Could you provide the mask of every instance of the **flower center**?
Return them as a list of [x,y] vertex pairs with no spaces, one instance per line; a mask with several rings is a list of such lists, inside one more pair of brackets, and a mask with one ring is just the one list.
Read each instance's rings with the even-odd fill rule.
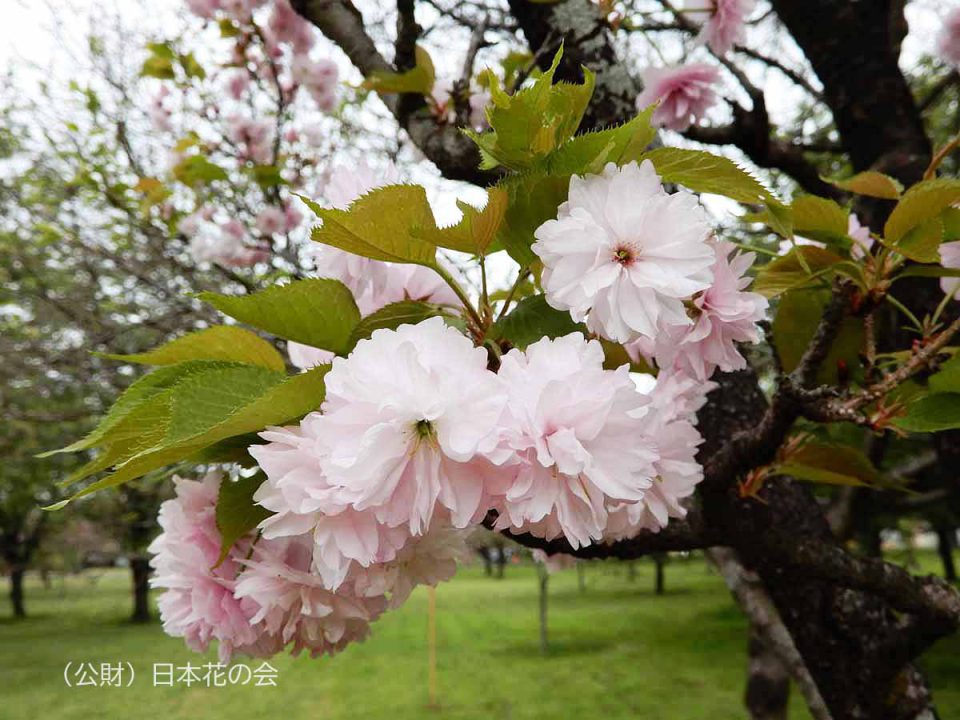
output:
[[639,254],[636,248],[628,245],[621,245],[616,248],[613,255],[613,261],[623,266],[628,266],[634,263],[638,257]]
[[434,429],[432,424],[429,420],[421,419],[415,423],[414,427],[416,434],[419,439],[428,439],[432,437],[434,433]]

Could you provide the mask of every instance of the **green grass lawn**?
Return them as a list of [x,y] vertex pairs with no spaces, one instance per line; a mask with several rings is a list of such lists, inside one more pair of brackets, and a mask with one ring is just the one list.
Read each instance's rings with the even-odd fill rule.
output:
[[[372,638],[332,659],[277,657],[272,662],[279,672],[278,687],[152,687],[151,665],[215,662],[215,652],[200,657],[186,650],[180,641],[164,636],[158,624],[136,627],[125,623],[129,602],[127,574],[110,570],[94,584],[82,576],[45,590],[31,578],[27,598],[30,620],[12,622],[6,605],[0,602],[0,715],[3,720],[71,719],[204,720],[273,717],[289,720],[453,719],[540,720],[544,718],[677,720],[740,718],[745,662],[744,622],[718,577],[699,560],[674,560],[667,568],[667,595],[652,595],[652,564],[641,562],[636,580],[631,583],[622,564],[588,565],[586,593],[579,593],[575,570],[554,575],[550,582],[550,653],[543,657],[538,650],[536,571],[530,567],[510,566],[505,580],[487,579],[478,568],[468,568],[437,591],[439,710],[427,710],[427,591],[419,589],[406,606],[376,622]],[[944,717],[960,717],[960,641],[955,637],[941,643],[925,660]],[[131,688],[67,688],[62,675],[67,661],[115,662],[130,661],[139,675]],[[800,698],[793,692],[791,718],[808,718]]]

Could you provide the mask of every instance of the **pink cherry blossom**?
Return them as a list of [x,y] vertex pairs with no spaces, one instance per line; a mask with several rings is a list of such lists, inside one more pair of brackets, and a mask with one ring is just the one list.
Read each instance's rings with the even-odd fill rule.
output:
[[173,124],[171,118],[171,113],[167,105],[166,100],[170,93],[169,89],[163,85],[160,90],[152,97],[148,105],[147,112],[149,118],[154,128],[160,132],[171,132],[173,129]]
[[616,342],[628,342],[640,336],[655,337],[661,324],[690,325],[683,302],[710,285],[714,252],[708,241],[710,226],[696,196],[686,190],[666,193],[652,164],[647,159],[640,165],[634,162],[620,168],[609,162],[602,175],[571,176],[569,199],[559,207],[557,220],[549,220],[535,230],[536,243],[531,247],[544,263],[542,279],[548,304],[557,309],[568,310],[575,321],[585,320],[590,330]]
[[285,212],[281,208],[274,206],[267,206],[257,215],[256,222],[257,229],[265,236],[270,236],[284,231],[287,223]]
[[235,114],[227,117],[227,134],[229,139],[241,149],[246,158],[262,164],[270,163],[272,155],[273,132],[271,125],[266,121],[257,121]]
[[249,541],[236,544],[222,563],[215,567],[220,553],[221,538],[215,521],[215,507],[221,480],[220,473],[211,472],[201,482],[175,478],[176,497],[161,504],[158,521],[163,532],[150,544],[151,564],[155,572],[151,586],[165,589],[158,602],[165,633],[175,637],[183,637],[190,648],[199,652],[205,651],[211,639],[219,641],[220,661],[226,663],[234,652],[257,652],[266,629],[250,622],[258,608],[253,603],[234,597],[233,593],[241,563],[249,549]]
[[260,434],[267,444],[251,446],[250,452],[268,477],[253,498],[273,514],[260,525],[264,538],[292,537],[311,531],[314,541],[314,569],[323,579],[327,588],[336,589],[343,583],[355,562],[365,568],[373,563],[383,563],[394,559],[397,551],[410,538],[406,528],[388,528],[378,522],[372,511],[358,511],[339,495],[337,487],[329,482],[321,465],[331,450],[324,436],[319,412],[306,415],[298,427],[272,429]]
[[[960,241],[954,241],[941,244],[939,250],[942,267],[949,269],[960,269]],[[956,296],[960,293],[960,277],[943,277],[940,281],[942,291],[946,294]]]
[[290,43],[295,53],[300,54],[309,51],[316,40],[311,26],[306,20],[294,11],[288,0],[274,0],[273,9],[268,21],[267,26],[276,41]]
[[244,70],[236,70],[228,74],[225,86],[230,97],[236,100],[240,100],[248,87],[250,82],[248,73]]
[[284,226],[286,231],[290,232],[296,229],[302,223],[304,218],[303,215],[292,202],[288,200],[285,204],[284,209]]
[[656,532],[666,526],[671,518],[685,518],[687,509],[683,501],[694,493],[696,486],[703,478],[703,469],[696,459],[696,453],[703,439],[696,429],[696,412],[706,401],[707,394],[717,384],[693,379],[678,373],[662,372],[649,396],[650,402],[638,415],[642,421],[644,437],[656,447],[655,480],[640,503],[618,505],[611,511],[604,537],[608,541],[631,537],[641,530]]
[[669,129],[682,132],[703,117],[708,109],[716,103],[717,97],[712,87],[719,79],[719,72],[716,67],[701,63],[694,63],[675,67],[650,68],[642,73],[644,89],[637,99],[637,109],[643,109],[655,102],[661,102],[651,117],[654,123]]
[[294,58],[291,68],[292,79],[307,90],[321,109],[328,112],[336,106],[336,91],[338,75],[338,68],[334,62],[324,59],[314,61],[305,55],[299,55]]
[[745,274],[755,259],[754,253],[736,253],[733,245],[726,242],[714,243],[716,259],[712,268],[713,284],[693,300],[695,319],[693,326],[663,326],[654,346],[654,355],[660,368],[677,368],[699,380],[707,380],[718,367],[723,373],[741,369],[747,365],[736,344],[744,342],[757,343],[760,339],[758,322],[764,319],[768,303],[762,295],[744,290],[752,280]]
[[945,17],[943,25],[937,38],[937,48],[943,61],[948,64],[960,68],[960,8],[955,8]]
[[236,584],[235,597],[251,602],[258,610],[251,618],[251,623],[260,623],[268,633],[281,639],[283,646],[292,643],[293,655],[307,649],[312,657],[335,654],[352,642],[361,641],[369,635],[369,623],[381,615],[388,603],[385,597],[360,597],[334,592],[324,586],[323,578],[311,571],[312,545],[308,534],[279,540],[261,540],[256,544],[252,558],[243,562],[245,567]]
[[412,535],[422,534],[439,506],[449,512],[453,526],[462,527],[482,517],[489,478],[485,458],[503,461],[505,457],[497,451],[499,425],[507,397],[496,376],[486,369],[488,354],[438,317],[413,325],[404,325],[395,330],[376,330],[370,339],[359,342],[348,358],[336,358],[326,378],[326,396],[320,417],[314,418],[318,434],[329,444],[330,452],[319,460],[328,482],[338,488],[337,497],[359,511],[373,509],[378,522],[390,528],[406,525]]
[[498,375],[509,393],[502,443],[516,455],[516,477],[497,506],[499,514],[497,527],[529,532],[550,539],[563,535],[575,547],[587,545],[603,537],[609,509],[622,503],[641,502],[654,477],[655,447],[644,438],[642,420],[637,416],[648,400],[636,390],[626,365],[615,371],[603,369],[604,352],[600,344],[575,333],[553,340],[546,338],[528,347],[525,352],[513,350],[503,357]]
[[212,19],[220,7],[220,0],[186,0],[187,6],[190,12],[199,17],[205,19]]
[[756,0],[688,0],[684,3],[683,12],[684,16],[702,27],[697,41],[705,44],[717,55],[725,55],[736,45],[744,44],[746,36],[746,18],[755,8]]

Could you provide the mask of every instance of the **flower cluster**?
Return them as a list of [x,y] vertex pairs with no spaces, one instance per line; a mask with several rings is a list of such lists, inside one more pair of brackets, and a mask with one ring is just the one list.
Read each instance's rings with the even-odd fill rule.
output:
[[761,295],[744,291],[750,281],[746,274],[754,259],[753,254],[732,254],[733,246],[713,240],[707,218],[694,195],[684,190],[667,193],[649,160],[620,167],[608,163],[602,175],[572,176],[568,200],[558,209],[558,217],[538,227],[533,251],[544,261],[543,284],[548,302],[557,309],[569,310],[575,320],[586,321],[587,329],[615,342],[628,343],[631,352],[654,358],[661,369],[678,369],[704,381],[718,368],[727,372],[745,366],[736,343],[759,341],[758,322],[764,318],[767,302]]
[[215,505],[223,478],[212,472],[200,481],[176,479],[176,497],[162,504],[159,519],[163,531],[150,547],[155,574],[151,585],[165,589],[158,601],[165,632],[184,639],[191,650],[206,651],[211,640],[218,640],[220,660],[226,664],[234,653],[261,657],[273,655],[288,646],[295,655],[305,650],[313,656],[335,653],[369,634],[369,625],[386,610],[403,602],[418,583],[435,584],[453,575],[456,559],[466,551],[462,534],[451,531],[433,532],[407,544],[394,560],[367,571],[358,567],[334,589],[314,569],[314,543],[309,533],[256,540],[253,533],[237,541],[218,565],[222,538],[216,524]]
[[941,57],[946,64],[956,67],[960,67],[960,8],[956,8],[947,14],[937,39],[937,47]]

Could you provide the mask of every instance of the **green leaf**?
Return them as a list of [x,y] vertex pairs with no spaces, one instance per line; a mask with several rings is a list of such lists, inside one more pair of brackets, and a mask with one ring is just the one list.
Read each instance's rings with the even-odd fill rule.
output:
[[960,393],[949,392],[947,393],[938,393],[924,396],[913,402],[909,407],[906,415],[894,421],[894,425],[902,429],[913,432],[936,432],[960,428]]
[[173,167],[172,171],[175,178],[186,185],[192,187],[218,181],[228,180],[228,175],[226,170],[212,162],[202,155],[192,155],[183,159]]
[[801,288],[832,273],[837,265],[844,262],[843,258],[829,250],[809,245],[798,245],[787,254],[761,267],[752,289],[770,298],[775,297],[787,291]]
[[258,524],[271,515],[270,511],[255,503],[253,499],[254,494],[266,478],[262,472],[248,477],[241,477],[232,481],[228,478],[224,478],[220,485],[215,512],[216,525],[221,535],[221,544],[220,553],[215,567],[220,565],[227,556],[234,544],[257,528]]
[[156,55],[152,55],[144,61],[139,74],[143,77],[152,77],[167,80],[176,78],[172,59]]
[[140,378],[131,384],[117,399],[94,430],[83,438],[63,448],[43,453],[38,457],[44,457],[63,452],[73,452],[101,446],[108,435],[119,422],[141,405],[145,403],[191,374],[205,372],[212,368],[230,366],[226,363],[205,361],[191,361],[172,366],[163,367]]
[[[793,220],[793,232],[798,235],[827,243],[836,244],[838,239],[846,239],[848,235],[848,223],[849,213],[842,207],[833,201],[828,199],[812,195],[806,195],[795,198],[791,206],[791,212]],[[844,240],[848,245],[850,240]]]
[[491,101],[486,110],[490,131],[483,133],[464,131],[479,147],[483,160],[481,167],[487,170],[500,165],[517,170],[529,168],[566,142],[576,132],[593,92],[596,76],[587,68],[583,68],[584,84],[576,85],[561,82],[554,84],[553,78],[562,56],[562,46],[556,54],[550,68],[535,79],[532,85],[521,88],[511,95],[506,92],[495,75],[488,75]]
[[586,335],[586,330],[582,324],[575,323],[568,312],[554,309],[548,305],[544,295],[535,295],[522,300],[499,322],[491,329],[491,333],[495,338],[509,340],[514,347],[524,349],[529,345],[545,337],[556,338],[575,332],[582,332]]
[[865,171],[846,179],[839,179],[821,178],[826,182],[844,190],[865,196],[894,200],[898,199],[903,191],[903,186],[898,180],[882,173],[874,171]]
[[369,338],[373,332],[379,329],[393,329],[405,324],[416,324],[430,318],[442,315],[444,310],[439,306],[428,303],[410,300],[389,304],[376,312],[363,318],[355,328],[350,339],[350,350],[360,341]]
[[180,55],[179,60],[187,77],[202,80],[206,78],[206,72],[202,65],[196,58],[192,52]]
[[931,393],[960,393],[960,354],[955,354],[952,358],[942,364],[939,371],[929,377],[928,384]]
[[940,262],[939,249],[944,237],[944,224],[938,216],[921,223],[910,230],[893,246],[897,252],[912,260],[923,263],[936,263]]
[[697,192],[721,195],[742,203],[755,204],[765,204],[775,199],[754,177],[730,160],[704,151],[669,147],[661,147],[643,154],[643,159],[650,159],[664,183],[677,183]]
[[283,371],[285,367],[284,359],[270,343],[249,331],[234,326],[217,326],[195,332],[176,339],[147,352],[135,354],[100,354],[104,358],[150,365],[169,365],[194,360],[221,360],[256,365],[277,371]]
[[349,350],[351,334],[361,318],[351,291],[339,281],[331,279],[307,279],[274,286],[263,291],[243,296],[230,296],[207,292],[199,294],[199,298],[211,304],[226,315],[285,339],[295,341],[341,354]]
[[895,246],[912,229],[939,216],[946,208],[960,201],[960,180],[943,178],[922,182],[910,188],[902,197],[887,219],[884,230],[885,240]]
[[[796,367],[817,329],[824,310],[832,295],[829,289],[820,290],[806,289],[789,291],[781,297],[773,323],[773,341],[784,371],[789,373]],[[861,349],[864,341],[863,323],[856,318],[848,316],[843,321],[827,356],[822,363],[817,379],[819,383],[836,384],[841,364],[851,372],[858,368]]]
[[567,199],[570,177],[535,173],[529,173],[509,177],[500,182],[498,187],[507,193],[508,203],[498,239],[510,256],[522,267],[530,267],[540,259],[530,250],[534,240],[534,231],[547,220],[556,218],[559,205]]
[[371,259],[393,262],[415,263],[431,267],[435,265],[436,246],[420,238],[436,230],[436,224],[423,187],[411,185],[393,185],[376,189],[364,195],[351,204],[348,210],[327,209],[303,198],[323,223],[312,230],[312,239]]
[[415,67],[402,73],[380,70],[372,72],[364,81],[361,86],[366,89],[375,91],[381,94],[404,93],[411,93],[430,96],[434,87],[436,75],[432,60],[428,52],[418,44],[415,49]]
[[640,158],[657,134],[649,121],[654,109],[651,106],[628,122],[616,127],[585,133],[574,137],[547,156],[538,166],[545,174],[562,175],[600,173],[608,162],[622,165]]
[[485,255],[499,231],[508,207],[508,193],[502,189],[494,187],[489,189],[487,203],[482,210],[458,200],[457,204],[463,214],[462,220],[452,226],[419,230],[418,234],[424,240],[436,246],[475,255]]
[[859,486],[877,484],[881,478],[879,472],[862,452],[849,446],[810,442],[791,453],[785,462],[777,466],[778,472],[796,478],[824,484]]
[[250,365],[238,365],[215,369],[189,377],[139,406],[125,417],[106,435],[104,452],[70,478],[77,481],[113,466],[115,471],[48,509],[58,509],[75,499],[109,487],[113,487],[170,464],[195,456],[202,450],[229,438],[263,430],[269,426],[291,422],[318,408],[324,398],[324,377],[330,366],[319,366],[301,374],[289,377]]

